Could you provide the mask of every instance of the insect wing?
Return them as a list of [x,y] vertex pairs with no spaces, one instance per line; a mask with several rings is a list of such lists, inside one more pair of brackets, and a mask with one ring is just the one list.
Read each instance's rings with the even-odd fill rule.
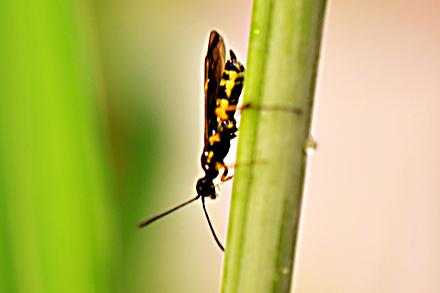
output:
[[217,131],[217,123],[215,113],[217,93],[225,65],[225,45],[223,39],[220,34],[215,31],[211,31],[209,38],[208,49],[205,59],[205,74],[204,81],[205,103],[205,146],[210,135]]

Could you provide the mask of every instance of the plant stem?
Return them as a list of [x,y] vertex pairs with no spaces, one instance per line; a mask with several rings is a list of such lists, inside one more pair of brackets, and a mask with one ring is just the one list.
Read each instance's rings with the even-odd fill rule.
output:
[[[226,251],[222,292],[289,292],[292,274],[307,156],[305,150],[309,137],[314,91],[325,6],[325,0],[255,0],[254,4],[246,78],[246,88],[243,103],[251,103],[251,108],[242,112],[237,162],[244,165],[236,169]],[[249,166],[246,162],[256,162]]]

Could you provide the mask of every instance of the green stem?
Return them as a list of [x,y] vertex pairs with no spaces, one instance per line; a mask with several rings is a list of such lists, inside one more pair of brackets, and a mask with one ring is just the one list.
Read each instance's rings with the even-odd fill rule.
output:
[[[244,165],[236,169],[226,251],[222,292],[289,292],[292,274],[307,157],[305,151],[309,138],[310,125],[323,19],[325,7],[325,0],[256,0],[254,3],[246,81],[246,90],[243,103],[251,103],[251,108],[242,112],[237,162]],[[291,110],[300,108],[300,113]],[[250,166],[245,162],[254,162]]]

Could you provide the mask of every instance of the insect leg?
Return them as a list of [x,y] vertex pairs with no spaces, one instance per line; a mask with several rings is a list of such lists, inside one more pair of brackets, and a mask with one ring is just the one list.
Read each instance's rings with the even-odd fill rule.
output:
[[262,161],[250,161],[252,162],[242,163],[237,163],[228,165],[224,164],[221,165],[221,169],[223,169],[224,170],[222,175],[221,178],[221,182],[225,182],[230,180],[235,176],[233,175],[228,175],[229,170],[232,169],[240,167],[248,167],[252,166],[256,164],[264,164],[268,162]]
[[245,104],[244,104],[240,107],[237,108],[243,111],[247,109],[253,109],[263,111],[273,111],[286,112],[290,112],[298,115],[302,115],[304,111],[300,108],[292,106],[272,105],[256,105],[251,103],[247,103]]
[[231,180],[233,177],[233,175],[228,176],[228,169],[227,164],[226,166],[223,162],[223,172],[221,176],[221,181],[224,182]]

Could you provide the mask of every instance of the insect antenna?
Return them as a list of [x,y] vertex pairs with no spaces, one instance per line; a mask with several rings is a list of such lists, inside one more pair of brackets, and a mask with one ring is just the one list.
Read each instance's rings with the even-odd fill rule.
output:
[[217,236],[212,224],[209,217],[205,204],[205,197],[202,196],[202,204],[204,212],[205,215],[212,234],[217,244],[222,251],[224,251],[224,247],[221,243]]
[[137,227],[142,228],[163,217],[185,206],[191,203],[196,200],[201,196],[199,195],[197,195],[197,196],[185,202],[166,211],[156,215],[150,218],[145,221],[140,223]]

